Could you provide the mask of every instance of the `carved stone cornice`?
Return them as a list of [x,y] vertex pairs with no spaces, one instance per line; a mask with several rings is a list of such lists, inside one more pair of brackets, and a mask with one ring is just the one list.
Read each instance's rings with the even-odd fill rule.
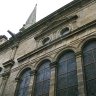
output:
[[49,31],[57,27],[62,24],[75,19],[75,20],[79,17],[76,15],[74,15],[72,16],[65,17],[59,20],[54,21],[48,25],[48,27],[44,29],[43,30],[40,34],[38,34],[33,38],[36,40],[40,37],[44,36],[47,32],[51,32]]
[[51,46],[54,44],[55,44],[63,40],[71,37],[81,32],[81,33],[85,31],[83,30],[85,30],[91,27],[96,26],[96,20],[93,20],[93,21],[86,24],[80,27],[75,30],[74,30],[67,35],[65,36],[60,37],[54,40],[49,43],[38,48],[28,53],[17,59],[19,63],[20,62],[21,62],[27,58],[28,58],[33,55]]
[[15,62],[11,59],[11,60],[8,61],[3,63],[3,67],[5,68],[12,67],[13,66]]
[[[60,13],[64,12],[64,11],[69,9],[70,8],[71,8],[81,2],[83,0],[75,0],[65,6],[59,9],[46,17],[39,21],[34,24],[22,32],[17,33],[16,36],[17,40],[20,39],[20,40],[25,37],[28,36],[28,35],[34,33],[32,32],[36,32],[37,29],[42,27],[41,26],[41,25],[45,25],[46,22],[50,21],[50,19],[53,20],[53,18],[59,15],[60,15]],[[5,44],[0,45],[0,51],[5,50],[3,49],[8,49],[9,46],[10,48],[13,44],[14,38],[11,38],[4,43]],[[17,42],[17,41],[16,40],[16,42]]]

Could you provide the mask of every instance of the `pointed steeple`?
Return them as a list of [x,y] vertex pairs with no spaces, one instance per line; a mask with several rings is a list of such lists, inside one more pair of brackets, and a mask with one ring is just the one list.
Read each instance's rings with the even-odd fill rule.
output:
[[36,4],[32,12],[26,22],[24,26],[25,30],[26,29],[35,23],[36,23],[36,16],[37,4]]

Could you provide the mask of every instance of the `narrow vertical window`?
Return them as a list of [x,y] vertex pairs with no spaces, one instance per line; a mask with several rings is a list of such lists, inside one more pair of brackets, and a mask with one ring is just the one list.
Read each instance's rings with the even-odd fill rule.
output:
[[15,96],[28,96],[28,92],[30,80],[30,75],[31,69],[26,70],[23,74],[22,73],[17,89],[18,87],[17,91],[17,95]]
[[63,55],[61,56],[58,62],[57,77],[57,96],[78,96],[78,87],[77,78],[77,74],[76,63],[75,56],[74,52],[68,51],[70,52],[67,52]]
[[48,61],[44,61],[46,62],[43,62],[41,66],[39,68],[37,72],[36,82],[35,86],[36,84],[35,89],[35,96],[49,96],[49,92],[50,80],[51,71],[50,68],[50,62]]
[[84,65],[84,69],[85,79],[86,85],[85,83],[86,87],[86,92],[87,96],[96,96],[96,41],[94,41],[89,43],[84,47],[83,52]]

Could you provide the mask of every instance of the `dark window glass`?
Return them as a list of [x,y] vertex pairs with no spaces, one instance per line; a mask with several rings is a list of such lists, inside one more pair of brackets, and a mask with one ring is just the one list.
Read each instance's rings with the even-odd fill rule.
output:
[[59,60],[58,64],[57,77],[57,96],[78,96],[78,89],[77,76],[76,63],[75,56],[74,52],[69,51],[69,52],[66,53],[62,56],[61,57]]
[[39,68],[37,72],[36,83],[35,92],[35,96],[49,96],[49,92],[50,80],[51,71],[50,68],[50,63],[51,62],[47,61],[43,63]]
[[63,29],[61,29],[63,30],[59,33],[63,36],[67,35],[70,31],[68,27],[67,27]]
[[22,74],[22,75],[20,79],[19,86],[17,91],[17,95],[15,96],[28,96],[28,92],[30,79],[30,74],[31,70],[30,69],[26,71]]
[[84,61],[84,70],[85,78],[86,86],[87,96],[96,96],[96,41],[94,41],[89,43],[84,47],[83,52],[83,56],[84,58],[83,57]]
[[50,39],[51,38],[47,37],[42,41],[43,45],[49,43],[50,41]]

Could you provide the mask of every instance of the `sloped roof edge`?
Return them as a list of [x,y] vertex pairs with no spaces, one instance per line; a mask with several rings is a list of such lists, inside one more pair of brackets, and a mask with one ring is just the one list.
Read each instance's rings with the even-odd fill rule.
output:
[[[79,3],[84,0],[74,0],[72,1],[59,9],[45,17],[31,26],[23,31],[24,32],[19,32],[14,36],[16,36],[18,41],[18,39],[22,39],[20,38],[25,35],[26,34],[27,34],[32,30],[33,30],[37,27],[51,19],[61,13],[61,12],[66,10]],[[15,40],[13,40],[15,39],[11,37],[8,41],[7,39],[7,42],[6,42],[1,45],[0,46],[0,50],[2,50],[3,49],[4,51],[4,47],[5,48],[13,44]],[[18,42],[17,40],[16,42]]]
[[46,21],[51,19],[59,14],[63,11],[68,10],[66,9],[70,8],[76,4],[82,1],[83,0],[74,0],[72,1],[59,9],[45,17],[34,24],[28,28],[26,29],[22,32],[17,33],[17,35],[20,35],[20,37],[28,32],[33,29],[46,22]]

